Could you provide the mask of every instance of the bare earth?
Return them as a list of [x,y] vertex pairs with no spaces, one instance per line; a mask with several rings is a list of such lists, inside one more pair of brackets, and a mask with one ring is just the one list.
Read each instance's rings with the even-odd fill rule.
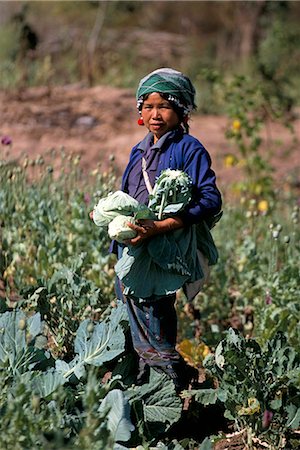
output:
[[[45,87],[29,89],[14,93],[0,92],[0,136],[9,135],[13,141],[12,147],[0,146],[0,151],[9,151],[9,158],[20,159],[25,153],[31,158],[44,154],[51,148],[64,148],[67,153],[80,154],[83,168],[89,170],[95,169],[100,160],[104,171],[107,168],[111,154],[115,156],[115,162],[120,174],[125,167],[131,148],[146,134],[146,129],[137,125],[137,114],[133,91],[103,86],[85,88],[79,84],[49,89]],[[240,176],[237,168],[224,168],[224,156],[235,151],[233,146],[225,139],[224,133],[229,124],[226,117],[194,115],[191,122],[191,133],[201,141],[211,155],[214,169],[217,173],[219,187],[225,189],[230,182]],[[266,151],[272,150],[272,163],[276,170],[275,175],[280,184],[290,176],[299,180],[300,153],[298,144],[293,144],[293,138],[288,130],[278,123],[272,123],[262,132]],[[295,135],[300,138],[300,119],[294,121]]]

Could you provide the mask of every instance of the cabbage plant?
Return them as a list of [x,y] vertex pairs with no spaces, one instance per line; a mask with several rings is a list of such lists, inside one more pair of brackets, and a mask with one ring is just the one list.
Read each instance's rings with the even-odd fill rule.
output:
[[192,180],[185,172],[178,170],[166,169],[161,173],[156,182],[152,193],[149,197],[149,207],[157,216],[158,220],[162,220],[165,215],[174,214],[183,209],[191,200]]

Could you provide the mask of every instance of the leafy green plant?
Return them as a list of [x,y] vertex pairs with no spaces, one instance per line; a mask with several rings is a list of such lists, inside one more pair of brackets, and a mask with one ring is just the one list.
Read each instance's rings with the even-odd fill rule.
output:
[[[181,403],[174,391],[173,383],[164,375],[151,371],[149,382],[136,387],[137,363],[128,338],[127,322],[121,310],[110,309],[114,304],[114,258],[108,254],[109,240],[89,219],[88,214],[97,200],[116,188],[113,170],[104,175],[95,170],[86,180],[79,167],[79,158],[60,151],[61,174],[52,169],[52,151],[31,161],[27,156],[16,164],[5,160],[0,161],[0,221],[1,225],[0,254],[1,301],[0,306],[0,448],[25,448],[120,449],[141,446],[145,449],[166,448],[180,450],[201,445],[188,437],[177,442],[168,436],[181,420]],[[283,438],[293,448],[293,429],[299,427],[299,309],[298,294],[300,278],[299,267],[299,208],[293,191],[274,191],[274,195],[267,199],[245,195],[238,204],[227,204],[221,226],[212,230],[221,258],[212,271],[210,282],[194,301],[197,316],[187,318],[180,295],[178,301],[180,328],[178,348],[190,364],[201,367],[205,355],[210,354],[207,367],[219,384],[217,389],[197,389],[193,394],[200,404],[224,403],[228,416],[238,427],[247,427],[250,442],[254,434],[274,446],[283,446]],[[238,328],[247,338],[243,338],[234,331],[224,332],[231,326]],[[211,440],[207,439],[202,445],[204,449],[212,447]]]
[[292,264],[284,267],[279,274],[273,275],[270,280],[270,288],[265,293],[265,301],[260,303],[261,306],[260,313],[256,315],[255,324],[255,333],[260,343],[264,344],[275,335],[278,330],[286,333],[289,344],[295,349],[299,349],[300,335],[300,307],[298,299],[298,294],[300,278],[300,271],[296,264]]
[[152,369],[150,373],[149,382],[141,386],[134,386],[128,389],[126,395],[133,409],[137,425],[137,430],[140,436],[144,445],[154,443],[156,438],[167,431],[171,425],[178,421],[181,415],[182,404],[179,398],[175,393],[175,389],[173,383],[166,375],[162,375],[156,372]]
[[231,76],[225,76],[216,70],[205,70],[201,71],[201,77],[211,83],[211,88],[217,103],[228,119],[225,135],[233,150],[226,155],[224,160],[227,167],[235,167],[241,174],[241,180],[234,183],[230,186],[231,191],[242,195],[248,199],[254,198],[264,200],[273,198],[274,191],[273,168],[270,162],[270,157],[275,144],[269,139],[263,139],[263,130],[270,121],[277,121],[284,125],[293,133],[293,125],[284,104],[279,99],[280,91],[280,82],[271,96],[264,83],[259,77],[245,74],[235,74]]
[[[271,209],[263,213],[258,210],[259,202],[252,202],[248,205],[243,202],[239,205],[228,206],[223,215],[221,227],[215,227],[212,231],[219,253],[219,262],[213,269],[208,283],[194,301],[194,307],[199,311],[201,339],[210,347],[214,348],[222,338],[224,330],[231,326],[240,330],[246,335],[255,336],[261,344],[272,337],[276,331],[287,331],[289,343],[295,348],[297,348],[299,314],[297,288],[300,278],[298,259],[299,259],[299,249],[298,213],[295,209],[294,202],[277,196],[276,201]],[[277,312],[273,314],[275,308]]]
[[58,353],[69,353],[72,347],[75,334],[80,322],[87,317],[95,318],[100,316],[108,305],[107,299],[103,295],[100,288],[83,276],[82,273],[86,255],[82,254],[75,258],[73,258],[67,266],[62,266],[59,270],[55,271],[50,279],[39,278],[35,286],[25,288],[21,291],[22,299],[19,304],[24,310],[31,311],[39,311],[47,323],[48,328]]
[[167,169],[162,172],[155,183],[153,191],[149,196],[149,202],[148,206],[157,216],[159,221],[160,220],[169,214],[175,214],[186,206],[191,199],[192,181],[190,177],[184,172],[180,170],[175,170]]
[[[47,349],[47,339],[44,334],[45,326],[39,313],[28,317],[21,311],[5,312],[0,317],[1,334],[0,339],[0,380],[5,388],[1,393],[0,407],[2,420],[1,427],[9,422],[12,432],[5,433],[1,432],[1,443],[8,446],[12,444],[12,437],[17,425],[20,433],[16,444],[20,449],[29,446],[36,449],[51,439],[49,447],[65,440],[74,440],[76,430],[82,428],[81,419],[75,416],[74,401],[70,401],[73,394],[79,400],[82,394],[69,384],[62,392],[60,388],[68,382],[70,372],[67,376],[61,367],[65,367],[62,361],[56,360],[56,369],[54,365],[54,360]],[[112,444],[119,437],[115,434],[113,440],[109,433],[112,428],[111,417],[115,417],[115,413],[109,414],[110,409],[105,403],[102,408],[98,410],[98,423],[105,422],[105,416],[108,420],[108,427],[107,440],[109,436]],[[100,356],[100,349],[93,348],[94,359],[88,361],[97,365],[96,354]],[[108,385],[102,391],[100,398],[104,398],[108,390]],[[114,358],[117,353],[107,356],[101,359]],[[115,338],[123,334],[119,328],[119,334],[116,329]],[[83,332],[81,331],[77,337],[82,342]],[[121,409],[118,413],[121,419],[124,413]],[[52,428],[53,434],[50,439],[49,433]],[[120,399],[115,399],[116,404],[120,403]],[[85,363],[88,359],[87,353],[84,359]],[[106,435],[103,431],[101,440]],[[124,348],[121,342],[120,351]],[[77,364],[73,364],[78,368],[81,363]],[[61,391],[61,396],[56,396]]]
[[[25,158],[23,164],[16,166],[2,162],[0,169],[2,181],[0,191],[0,210],[3,230],[1,236],[1,273],[8,289],[20,291],[27,285],[35,286],[38,278],[46,280],[50,278],[65,265],[74,259],[74,255],[85,254],[84,262],[81,266],[82,275],[87,277],[99,287],[101,284],[102,298],[106,298],[106,304],[113,298],[111,257],[108,252],[109,242],[106,234],[95,228],[88,217],[89,205],[93,200],[93,196],[81,188],[81,175],[76,157],[68,160],[62,150],[60,176],[54,180],[55,175],[51,166],[45,167],[44,159],[38,158],[32,161]],[[105,177],[97,173],[91,180],[90,192],[94,192],[99,196],[111,189],[115,182],[114,175],[110,171]],[[29,177],[34,179],[34,182],[28,182]],[[51,159],[51,154],[46,157]]]
[[[89,320],[83,321],[78,328],[74,342],[74,357],[69,362],[52,356],[46,334],[46,323],[42,321],[39,313],[29,316],[19,310],[0,314],[0,384],[2,388],[0,396],[1,430],[0,444],[12,449],[13,436],[17,426],[19,431],[16,448],[30,447],[35,449],[45,445],[50,449],[63,444],[68,448],[129,448],[123,445],[130,440],[129,446],[141,443],[154,442],[180,417],[182,407],[172,382],[167,376],[151,371],[149,383],[142,386],[125,387],[119,375],[114,375],[103,382],[101,372],[105,374],[105,365],[115,362],[113,366],[118,367],[118,361],[125,351],[125,335],[127,318],[125,305],[117,305],[106,318],[99,322],[93,323]],[[3,429],[9,424],[9,431],[4,434]]]
[[286,440],[290,437],[291,431],[297,429],[300,423],[300,375],[299,356],[295,350],[288,345],[285,335],[279,332],[269,341],[265,347],[261,348],[255,340],[243,338],[237,331],[230,329],[223,340],[218,345],[214,355],[210,355],[205,359],[204,364],[207,369],[218,381],[218,387],[214,389],[199,390],[191,391],[195,396],[196,400],[203,404],[213,404],[218,400],[224,403],[226,409],[225,416],[234,422],[237,429],[247,428],[249,435],[262,436],[270,442],[276,449],[285,447]]
[[245,76],[235,76],[231,81],[222,83],[223,97],[229,119],[231,123],[226,132],[226,136],[235,146],[238,151],[238,157],[234,164],[238,164],[241,168],[245,178],[237,188],[246,195],[261,197],[262,196],[270,196],[273,190],[272,168],[266,157],[261,151],[262,143],[261,130],[266,119],[265,110],[268,101],[263,94],[262,88],[256,81],[252,80]]

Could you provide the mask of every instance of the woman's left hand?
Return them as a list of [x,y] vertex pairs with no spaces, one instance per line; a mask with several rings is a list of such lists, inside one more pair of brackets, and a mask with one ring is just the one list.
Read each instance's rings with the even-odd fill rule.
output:
[[182,221],[179,217],[168,218],[160,221],[155,221],[147,219],[145,220],[139,220],[138,224],[127,223],[128,227],[132,229],[137,232],[137,236],[131,239],[124,242],[127,245],[133,245],[133,246],[137,245],[145,240],[150,238],[158,234],[160,234],[180,228],[182,228],[184,225]]

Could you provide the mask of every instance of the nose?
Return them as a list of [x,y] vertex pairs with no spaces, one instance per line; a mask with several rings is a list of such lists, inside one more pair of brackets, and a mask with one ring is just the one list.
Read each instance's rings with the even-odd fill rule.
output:
[[160,113],[159,108],[153,108],[152,111],[152,118],[156,119],[160,119],[161,118],[161,114]]

